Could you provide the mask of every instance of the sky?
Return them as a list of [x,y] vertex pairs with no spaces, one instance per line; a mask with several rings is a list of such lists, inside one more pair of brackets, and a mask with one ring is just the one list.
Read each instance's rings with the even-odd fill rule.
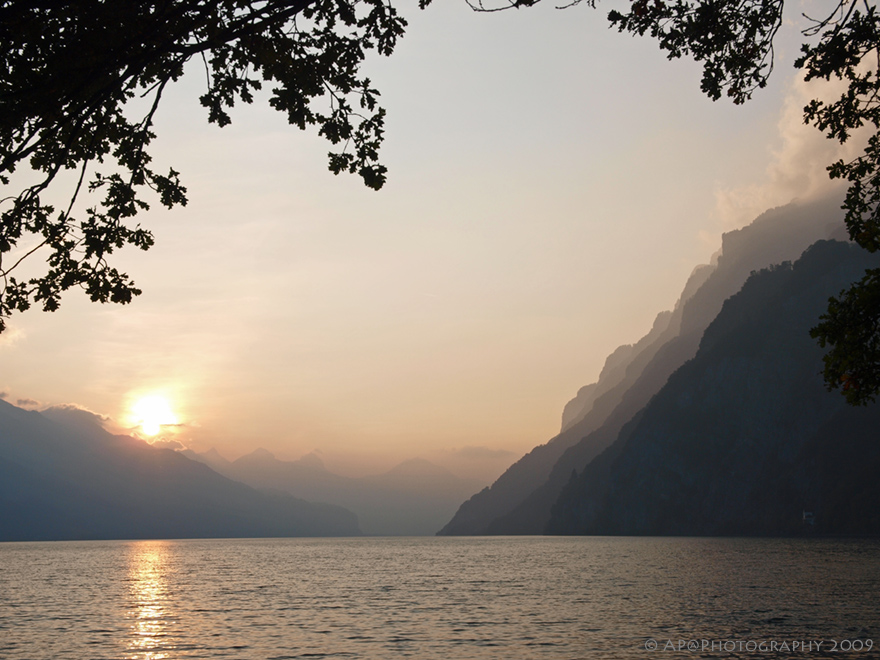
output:
[[549,2],[524,10],[477,15],[461,0],[438,0],[424,11],[401,5],[410,27],[391,58],[372,57],[365,66],[388,112],[382,159],[389,169],[388,184],[375,193],[354,176],[334,176],[325,169],[328,145],[311,131],[301,132],[261,101],[234,110],[230,127],[209,126],[198,100],[205,82],[196,70],[168,92],[157,120],[154,160],[161,170],[173,165],[189,190],[189,205],[169,212],[158,206],[139,219],[155,233],[156,245],[148,252],[124,250],[115,262],[145,291],[131,306],[101,306],[69,291],[59,312],[16,315],[0,340],[0,391],[8,401],[35,409],[69,403],[105,416],[110,429],[138,433],[133,407],[145,397],[164,397],[176,424],[163,427],[162,435],[201,452],[214,446],[230,460],[262,446],[285,460],[316,451],[332,469],[351,474],[376,471],[420,455],[489,479],[529,449],[558,433],[562,408],[580,387],[595,380],[608,353],[645,335],[658,311],[672,308],[690,272],[719,249],[723,232],[745,225],[764,209],[825,191],[833,146],[801,122],[800,111],[810,94],[791,67],[799,42],[796,28],[787,24],[777,42],[777,68],[770,85],[744,106],[709,101],[699,90],[700,67],[689,61],[668,61],[653,41],[610,31],[604,16],[614,3],[556,9]]

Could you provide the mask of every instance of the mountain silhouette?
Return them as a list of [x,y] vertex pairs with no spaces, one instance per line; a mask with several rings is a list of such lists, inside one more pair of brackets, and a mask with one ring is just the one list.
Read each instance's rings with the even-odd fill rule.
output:
[[877,267],[880,259],[851,244],[824,240],[810,247],[795,264],[787,263],[752,274],[739,293],[731,297],[703,335],[697,355],[676,371],[649,404],[625,426],[616,442],[568,481],[553,509],[546,531],[553,534],[716,535],[880,534],[880,482],[876,478],[880,464],[880,443],[876,442],[880,407],[849,407],[839,392],[827,392],[821,374],[822,351],[808,333],[832,296],[840,292],[869,267]]
[[460,502],[479,485],[475,480],[460,478],[447,469],[420,458],[404,461],[383,474],[360,477],[347,477],[330,472],[316,454],[309,454],[295,461],[280,460],[264,449],[258,449],[229,463],[216,453],[212,455],[187,453],[196,460],[203,460],[226,476],[254,487],[278,490],[307,500],[326,502],[341,506],[356,513],[361,528],[365,534],[384,536],[406,536],[431,535],[454,513]]
[[263,492],[224,477],[203,464],[188,459],[179,452],[153,447],[137,438],[107,433],[93,414],[73,408],[56,408],[42,413],[27,411],[0,400],[0,541],[29,540],[311,536],[360,535],[355,515],[337,506],[311,503],[280,492]]
[[674,371],[695,354],[704,330],[719,312],[725,299],[738,291],[752,271],[783,261],[795,259],[812,243],[833,233],[840,224],[839,200],[826,199],[806,204],[793,203],[764,213],[746,227],[723,235],[721,251],[715,263],[694,269],[673,311],[659,314],[650,332],[633,346],[621,346],[609,357],[597,383],[567,405],[562,432],[546,443],[535,448],[511,467],[493,484],[463,503],[455,515],[440,531],[440,535],[541,534],[549,520],[551,508],[574,470],[580,470],[615,441],[624,425],[638,413],[659,390]]

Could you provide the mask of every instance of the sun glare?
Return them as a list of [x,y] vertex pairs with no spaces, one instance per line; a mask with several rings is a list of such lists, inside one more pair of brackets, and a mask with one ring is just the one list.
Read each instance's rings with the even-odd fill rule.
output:
[[168,400],[160,396],[149,396],[138,399],[132,407],[133,418],[144,434],[148,436],[155,436],[167,425],[176,425],[179,421],[172,411]]

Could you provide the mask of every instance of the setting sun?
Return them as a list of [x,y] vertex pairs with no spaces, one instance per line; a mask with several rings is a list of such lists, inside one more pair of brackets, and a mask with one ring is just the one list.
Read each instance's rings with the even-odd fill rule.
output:
[[179,424],[177,417],[172,411],[168,400],[161,396],[147,396],[136,401],[132,408],[132,416],[145,434],[152,437],[161,431],[163,426]]

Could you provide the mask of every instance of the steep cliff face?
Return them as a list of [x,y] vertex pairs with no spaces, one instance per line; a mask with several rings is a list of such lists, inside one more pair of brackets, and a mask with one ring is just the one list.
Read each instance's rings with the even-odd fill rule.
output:
[[[475,495],[462,505],[454,517],[439,534],[540,534],[550,519],[550,509],[573,470],[580,470],[616,440],[623,427],[663,386],[671,373],[694,355],[703,332],[721,308],[725,299],[739,289],[752,271],[781,261],[795,259],[814,241],[826,237],[839,223],[840,212],[838,200],[824,200],[806,205],[793,204],[766,212],[747,227],[724,235],[722,249],[716,265],[699,267],[693,272],[674,310],[660,314],[650,333],[633,347],[623,346],[610,357],[596,386],[588,390],[583,400],[570,402],[569,426],[546,444],[537,447],[515,464],[490,487]],[[578,416],[572,411],[580,405]]]
[[[605,410],[613,409],[617,398],[615,392],[624,381],[633,377],[633,369],[642,369],[647,358],[653,353],[652,348],[670,332],[670,326],[673,321],[677,326],[681,316],[666,310],[657,315],[650,332],[634,344],[621,345],[607,357],[597,382],[580,389],[575,397],[564,406],[561,433],[563,433],[582,421],[589,415],[594,419]],[[594,420],[593,425],[600,422]]]
[[[579,403],[590,408],[563,431],[545,444],[536,447],[513,465],[495,482],[463,503],[451,521],[439,531],[439,535],[478,535],[494,533],[490,525],[510,512],[530,494],[547,482],[554,468],[564,453],[602,425],[615,409],[624,393],[666,341],[670,323],[676,320],[676,315],[664,311],[657,318],[651,332],[634,345],[626,345],[618,348],[608,360],[597,383],[588,387],[589,399]],[[528,531],[513,530],[502,532],[506,534],[539,533],[544,521],[536,527],[530,520]],[[600,441],[590,445],[584,450],[592,456],[609,444]]]
[[[880,465],[880,443],[876,442],[877,405],[867,410],[848,408],[839,393],[827,393],[820,377],[822,351],[808,335],[829,298],[880,260],[850,244],[822,241],[808,249],[799,261],[753,274],[737,295],[730,298],[705,332],[696,356],[676,371],[641,413],[623,428],[617,441],[569,481],[553,508],[546,532],[567,534],[756,535],[815,533],[880,533],[880,516],[874,511],[880,492],[875,476]],[[814,523],[804,523],[804,510],[813,514]]]

